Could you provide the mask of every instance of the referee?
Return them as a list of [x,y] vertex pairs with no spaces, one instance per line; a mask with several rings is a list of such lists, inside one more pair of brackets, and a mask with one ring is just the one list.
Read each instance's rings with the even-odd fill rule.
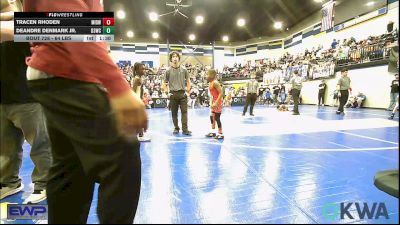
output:
[[178,123],[178,110],[180,107],[181,111],[182,134],[189,136],[191,136],[192,132],[188,130],[188,117],[187,113],[188,107],[188,97],[190,92],[191,86],[190,79],[188,71],[179,64],[180,58],[180,54],[174,51],[169,54],[169,59],[171,63],[171,67],[166,71],[166,77],[165,81],[170,92],[170,102],[172,117],[174,128],[173,134],[178,134],[180,130]]
[[348,70],[347,68],[343,68],[341,71],[341,75],[342,75],[337,84],[337,88],[339,100],[340,104],[336,114],[341,114],[342,112],[344,116],[344,106],[348,100],[349,94],[349,90],[351,94],[352,87],[351,89],[351,81],[349,77],[348,76]]
[[300,115],[298,108],[300,95],[302,87],[303,78],[302,78],[297,70],[294,71],[294,76],[291,80],[292,91],[292,95],[294,103],[293,115]]
[[[247,92],[246,103],[243,112],[242,116],[245,116],[246,113],[249,105],[250,103],[250,115],[253,116],[254,116],[253,111],[254,106],[257,99],[258,94],[259,90],[259,84],[256,79],[256,74],[252,72],[251,79],[247,84]],[[258,71],[257,73],[259,73]]]

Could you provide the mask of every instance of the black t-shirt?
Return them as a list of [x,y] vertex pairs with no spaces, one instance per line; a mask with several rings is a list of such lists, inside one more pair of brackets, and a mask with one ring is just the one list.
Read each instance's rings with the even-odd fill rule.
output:
[[27,85],[26,73],[27,67],[24,59],[30,55],[30,48],[29,43],[16,43],[11,41],[9,42],[4,42],[0,44],[0,75],[1,97],[1,103],[4,104],[25,103],[29,103],[34,102]]
[[393,80],[392,82],[391,89],[391,93],[399,93],[399,80]]
[[326,84],[319,84],[319,87],[324,87],[321,89],[319,89],[319,93],[325,93],[326,88]]
[[274,95],[278,95],[280,91],[280,87],[278,86],[274,86],[273,89],[273,93]]
[[194,92],[192,92],[191,94],[190,92],[190,97],[191,99],[195,99],[197,96],[198,95]]
[[262,96],[265,90],[265,88],[260,88],[259,91],[259,95]]

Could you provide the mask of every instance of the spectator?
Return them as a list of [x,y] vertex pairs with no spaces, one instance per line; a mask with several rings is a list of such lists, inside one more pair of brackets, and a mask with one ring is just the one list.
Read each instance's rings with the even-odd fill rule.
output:
[[365,102],[366,98],[365,94],[361,93],[363,92],[358,92],[357,97],[356,95],[356,100],[352,107],[353,108],[361,108],[362,104]]
[[326,105],[324,103],[326,88],[326,85],[325,80],[321,80],[321,82],[318,88],[319,88],[318,95],[318,106],[322,106]]
[[277,85],[276,84],[273,88],[273,98],[274,104],[278,104],[278,96],[280,92],[280,87]]
[[336,90],[334,90],[334,92],[330,95],[333,96],[333,102],[332,106],[334,107],[338,106],[339,100],[338,93],[340,92]]
[[194,109],[196,102],[197,97],[197,93],[195,89],[192,89],[192,90],[189,97],[190,97],[190,105],[192,109]]
[[[24,139],[31,145],[30,157],[34,165],[33,171],[31,175],[23,176],[23,178],[31,178],[33,185],[33,192],[23,202],[23,204],[36,204],[46,199],[46,185],[48,181],[48,174],[52,159],[50,149],[50,142],[45,122],[45,118],[42,106],[33,98],[28,88],[26,77],[27,66],[24,59],[30,55],[29,43],[19,43],[11,41],[7,41],[0,44],[0,75],[1,91],[0,114],[1,135],[0,146],[0,199],[4,199],[8,196],[18,193],[23,190],[24,186],[20,176],[20,170],[22,163],[22,159]],[[3,16],[5,12],[13,14],[15,11],[22,11],[22,6],[19,1],[2,1],[1,10]]]
[[144,104],[147,109],[150,109],[151,107],[151,99],[148,93],[146,92],[144,92],[143,95],[143,99],[142,99]]
[[388,118],[390,119],[394,119],[394,114],[395,116],[396,111],[399,111],[399,96],[397,96],[397,101],[395,106],[390,117]]
[[[42,106],[47,119],[46,123],[50,139],[53,162],[49,172],[49,179],[47,183],[48,219],[49,224],[66,223],[86,223],[96,181],[99,185],[97,211],[100,223],[133,223],[140,194],[141,176],[140,146],[136,136],[137,130],[142,128],[147,129],[147,117],[142,101],[133,91],[108,54],[105,43],[41,42],[34,42],[32,49],[32,56],[26,60],[28,66],[27,75],[29,87],[33,96]],[[33,1],[24,1],[24,12],[61,12],[65,11],[76,12],[93,12],[104,11],[100,1],[62,0],[55,1],[35,0]]]
[[284,90],[282,91],[286,93],[286,88],[284,84],[282,82],[280,89],[280,91]]
[[398,73],[395,74],[395,78],[392,82],[390,88],[391,86],[390,99],[390,103],[388,109],[388,111],[392,111],[394,108],[396,101],[396,100],[399,95],[399,77]]
[[[135,63],[133,69],[134,78],[132,80],[132,88],[135,93],[141,98],[143,99],[143,88],[144,90],[143,83],[143,78],[145,75],[145,68],[144,64],[140,63]],[[138,133],[138,140],[141,142],[145,142],[150,141],[150,138],[144,137],[144,129],[141,129]]]
[[348,98],[348,99],[345,105],[346,108],[351,108],[349,107],[355,108],[353,107],[356,101],[357,97],[352,95],[351,94]]
[[232,102],[233,101],[231,92],[229,92],[226,96],[224,100],[224,106],[231,106]]
[[269,88],[267,88],[264,95],[264,100],[263,104],[267,103],[267,105],[269,105],[273,103],[272,96],[271,92]]
[[279,96],[279,100],[280,104],[285,104],[287,96],[286,91],[285,93],[285,89],[281,89]]

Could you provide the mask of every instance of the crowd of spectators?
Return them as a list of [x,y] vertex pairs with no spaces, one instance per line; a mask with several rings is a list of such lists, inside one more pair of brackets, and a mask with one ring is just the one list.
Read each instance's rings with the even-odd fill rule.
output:
[[381,59],[389,56],[389,46],[398,40],[398,31],[396,29],[391,32],[376,36],[371,36],[366,39],[360,40],[357,41],[354,37],[348,38],[350,39],[338,40],[334,39],[332,43],[329,47],[324,49],[322,45],[314,47],[310,50],[306,49],[301,53],[295,55],[287,52],[284,55],[277,59],[262,59],[244,62],[245,63],[236,63],[231,67],[226,66],[223,68],[222,75],[223,78],[249,78],[251,72],[258,70],[264,73],[270,73],[276,70],[285,70],[290,67],[297,66],[322,64],[328,62],[335,62],[339,65],[357,64]]
[[[322,45],[312,48],[311,50],[307,49],[302,53],[295,55],[287,52],[279,58],[270,60],[266,59],[255,60],[242,63],[236,63],[231,67],[225,66],[222,71],[218,71],[220,80],[226,78],[239,78],[248,79],[251,73],[257,71],[262,71],[262,75],[279,70],[286,71],[293,67],[300,68],[304,65],[314,65],[334,62],[338,65],[345,65],[380,59],[388,54],[387,47],[399,39],[397,29],[392,32],[377,36],[371,36],[366,39],[358,41],[354,38],[339,40],[334,39],[329,48],[324,49]],[[209,97],[205,77],[206,71],[212,67],[207,65],[184,63],[183,66],[189,71],[192,87],[189,96],[189,106],[192,108],[209,105]],[[147,75],[144,79],[144,101],[147,107],[151,107],[154,98],[168,98],[168,94],[162,82],[167,66],[162,64],[159,68],[148,68],[146,65]],[[290,91],[287,91],[279,78],[277,83],[261,88],[258,100],[259,104],[273,104],[277,105],[282,104],[291,104]],[[230,106],[234,97],[246,97],[246,92],[245,88],[229,88],[224,91],[224,106]],[[118,65],[121,70],[129,83],[133,83],[133,66],[128,64],[124,65]],[[361,102],[356,100],[362,98],[355,96],[349,100],[349,107],[359,107]],[[332,97],[335,99],[335,92]],[[256,79],[262,79],[260,76]]]

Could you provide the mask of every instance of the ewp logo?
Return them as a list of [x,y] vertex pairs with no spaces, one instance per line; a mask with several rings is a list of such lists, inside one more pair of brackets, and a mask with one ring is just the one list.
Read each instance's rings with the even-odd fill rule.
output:
[[[378,219],[382,217],[389,219],[388,213],[386,207],[384,203],[373,203],[371,208],[366,202],[361,204],[357,202],[353,203],[349,203],[339,203],[341,204],[333,203],[329,203],[325,204],[322,208],[322,214],[324,218],[328,220],[345,219],[366,219],[364,218],[371,219]],[[354,214],[350,214],[354,211],[358,213],[358,218],[354,218]],[[354,203],[356,210],[350,210]]]
[[12,204],[8,204],[7,207],[7,219],[14,220],[18,219],[23,220],[40,220],[47,219],[48,214],[48,210],[47,205],[32,205]]

